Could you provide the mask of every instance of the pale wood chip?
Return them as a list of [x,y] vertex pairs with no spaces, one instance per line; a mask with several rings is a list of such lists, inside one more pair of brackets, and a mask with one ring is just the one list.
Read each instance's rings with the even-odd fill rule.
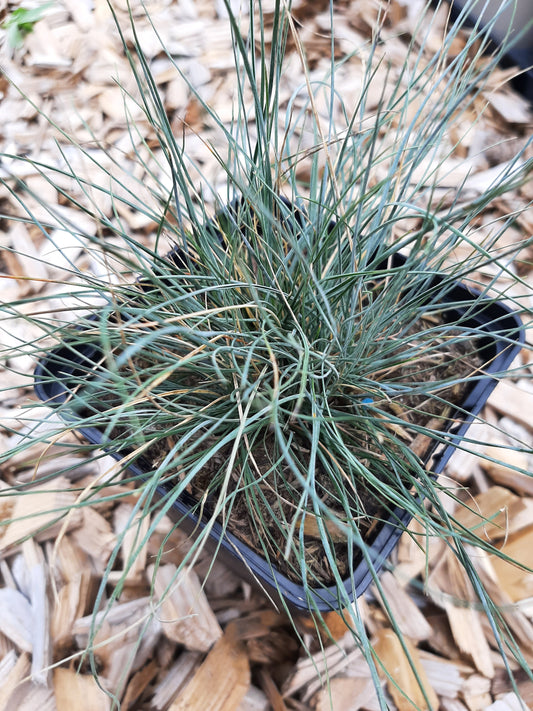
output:
[[187,85],[183,78],[175,76],[176,72],[173,67],[173,77],[168,86],[167,87],[165,97],[168,108],[175,111],[185,111],[189,100],[189,90]]
[[93,676],[80,674],[73,670],[65,668],[56,668],[53,674],[53,684],[57,711],[97,711],[107,711],[111,706],[111,699],[98,685]]
[[[500,545],[500,550],[514,562],[509,562],[497,556],[493,555],[491,561],[501,589],[514,601],[522,600],[533,596],[533,574],[527,570],[533,568],[533,524],[511,535]],[[526,569],[519,567],[517,563],[525,567]]]
[[494,481],[510,488],[522,494],[533,495],[533,476],[525,472],[531,471],[530,467],[530,457],[523,451],[511,448],[503,442],[499,447],[493,439],[491,444],[486,446],[483,450],[483,455],[490,459],[482,458],[480,461],[480,465],[490,476]]
[[478,674],[474,674],[464,681],[462,693],[465,702],[470,711],[482,711],[491,702],[490,691],[490,680],[485,677]]
[[[504,163],[497,165],[469,176],[465,183],[465,189],[472,192],[475,195],[480,195],[493,187],[500,180],[502,176],[507,174],[511,170],[517,170],[523,167],[524,163],[518,163],[511,165],[509,161]],[[459,178],[460,168],[455,175]]]
[[172,699],[176,697],[183,688],[188,685],[202,661],[202,655],[198,652],[190,652],[186,651],[180,654],[176,662],[169,668],[168,672],[158,684],[156,685],[151,703],[151,707],[157,711],[162,711],[168,707]]
[[[435,603],[442,607],[446,612],[454,640],[460,650],[471,658],[476,668],[488,678],[492,678],[494,671],[489,644],[484,631],[482,622],[483,618],[482,613],[476,609],[474,602],[476,598],[465,569],[448,548],[446,553],[434,568],[429,577],[427,587],[428,593]],[[482,553],[476,549],[475,555]]]
[[494,486],[470,499],[466,499],[464,506],[459,506],[455,513],[455,518],[459,524],[470,530],[483,540],[496,540],[508,536],[512,528],[514,519],[526,508],[524,502],[516,495],[504,487]]
[[[533,624],[530,618],[533,617],[533,609],[522,604],[513,606],[511,598],[502,587],[494,569],[495,556],[486,555],[482,566],[476,566],[482,582],[488,594],[495,604],[499,606],[503,617],[518,645],[525,660],[533,667]],[[485,633],[488,639],[494,647],[496,641],[492,641],[493,635],[492,631],[486,624]],[[502,660],[499,654],[497,663],[501,666]],[[512,667],[513,662],[512,658],[508,660]],[[477,561],[481,560],[481,557]]]
[[366,711],[379,711],[380,706],[376,691],[374,684],[370,678],[354,677],[337,677],[328,681],[324,689],[319,692],[315,698],[316,706],[316,711],[358,711],[363,708]]
[[27,571],[30,604],[32,609],[32,656],[31,677],[32,681],[39,684],[48,685],[49,672],[48,668],[52,661],[52,653],[50,635],[50,618],[49,603],[47,593],[47,584],[48,572],[43,553],[41,549],[32,538],[22,543],[22,552]]
[[489,646],[484,632],[481,615],[478,611],[470,607],[459,607],[450,602],[446,602],[444,606],[455,642],[460,650],[471,658],[475,666],[490,679],[495,673]]
[[17,658],[16,662],[12,666],[12,657],[8,663],[10,668],[7,674],[2,678],[2,682],[0,686],[0,711],[10,711],[16,707],[10,705],[10,699],[14,691],[23,681],[28,676],[30,669],[30,661],[28,655],[24,653]]
[[215,598],[225,598],[238,597],[238,593],[242,586],[242,579],[222,563],[217,560],[213,562],[209,556],[205,556],[205,562],[199,562],[195,567],[195,569],[202,580],[204,580],[204,588],[207,596]]
[[459,660],[447,659],[425,651],[419,650],[420,661],[427,675],[429,681],[436,694],[440,697],[456,698],[462,689],[464,681],[463,672],[465,665]]
[[117,540],[110,524],[107,519],[91,507],[86,506],[78,510],[81,515],[81,526],[72,532],[72,539],[80,549],[93,558],[99,570],[104,570],[110,556],[115,548]]
[[[86,32],[94,30],[95,20],[95,16],[93,12],[92,13],[90,4],[82,2],[79,0],[63,0],[64,5],[66,6],[73,20],[81,31]],[[69,28],[71,28],[71,24],[69,22]]]
[[21,222],[17,222],[12,227],[9,234],[12,245],[16,251],[12,252],[5,252],[5,258],[9,255],[10,263],[10,270],[12,275],[19,279],[19,286],[22,294],[27,294],[30,290],[39,291],[45,286],[45,281],[48,277],[48,272],[47,265],[39,259],[38,251],[34,243],[30,237],[27,227]]
[[0,540],[0,553],[6,554],[14,549],[17,544],[30,535],[35,535],[39,541],[47,540],[56,536],[66,520],[67,530],[71,530],[81,524],[81,515],[78,509],[73,508],[75,497],[68,489],[68,480],[62,477],[57,478],[22,491],[16,496],[10,522],[7,527],[3,536]]
[[392,617],[401,633],[412,640],[420,641],[429,638],[432,634],[432,627],[406,591],[398,584],[398,580],[392,573],[385,571],[380,577],[380,582],[384,595],[383,597],[376,588],[375,595],[386,614]]
[[96,628],[104,623],[111,627],[125,625],[129,622],[139,621],[147,618],[150,607],[151,598],[147,597],[140,597],[126,603],[110,605],[112,606],[99,612],[94,615],[88,615],[77,620],[73,627],[73,634],[83,636],[89,634],[93,625]]
[[115,604],[94,616],[88,616],[77,620],[73,626],[73,633],[77,638],[80,648],[85,648],[94,625],[95,634],[92,643],[96,649],[102,668],[102,676],[106,682],[106,688],[121,698],[125,692],[130,674],[142,667],[153,654],[161,632],[161,627],[153,616],[149,598],[139,598],[127,603]]
[[270,711],[271,707],[270,703],[266,695],[258,688],[252,685],[245,694],[235,711]]
[[434,535],[429,535],[421,523],[413,519],[410,523],[407,530],[401,536],[397,553],[397,563],[394,568],[394,577],[403,588],[413,579],[425,571],[429,560],[438,560],[445,548],[445,542]]
[[460,700],[456,699],[451,699],[446,697],[442,697],[440,699],[442,711],[468,711],[468,708]]
[[529,124],[533,119],[532,113],[529,102],[517,94],[510,92],[500,92],[493,92],[487,97],[490,104],[506,122],[516,124]]
[[399,711],[429,710],[438,707],[438,699],[428,679],[427,675],[418,655],[418,650],[412,645],[406,637],[401,640],[392,630],[384,628],[379,630],[373,641],[372,646],[378,662],[378,671],[387,684],[387,688]]
[[485,707],[484,711],[523,711],[526,706],[524,701],[517,696],[515,692],[510,692],[488,706]]
[[65,582],[75,581],[77,583],[82,573],[91,573],[90,560],[88,555],[76,545],[70,534],[66,534],[58,541],[53,545],[49,543],[49,552],[50,565],[54,572],[60,574]]
[[529,429],[533,429],[533,394],[524,388],[502,380],[497,386],[489,398],[488,404],[499,412],[512,418]]
[[208,651],[222,634],[222,630],[208,602],[199,579],[194,570],[186,569],[179,571],[172,563],[157,567],[152,565],[147,568],[148,579],[154,581],[154,590],[155,598],[159,602],[158,615],[164,634],[170,639],[185,645],[187,649],[194,651]]
[[323,687],[325,678],[332,678],[340,674],[358,677],[368,677],[369,673],[368,663],[359,649],[354,649],[344,656],[335,664],[330,665],[326,662],[324,674],[318,676],[316,672],[314,676],[306,686],[302,696],[302,701],[309,702],[314,696]]
[[134,711],[136,702],[143,693],[147,687],[157,675],[159,671],[159,667],[157,663],[152,660],[141,668],[139,671],[132,676],[126,688],[121,707],[124,711],[128,711],[131,707]]
[[484,444],[489,441],[493,435],[494,430],[489,423],[476,420],[470,425],[468,432],[468,436],[473,442],[467,442],[460,446],[454,453],[446,466],[446,473],[454,479],[462,483],[467,481],[471,477],[474,467],[480,464],[478,456],[483,450]]
[[241,642],[238,641],[230,624],[223,635],[216,643],[192,679],[173,701],[168,711],[235,711],[250,687],[250,671],[249,662]]
[[[113,571],[112,579],[124,577],[124,580],[131,583],[140,581],[144,576],[147,558],[147,542],[146,537],[150,524],[150,516],[138,512],[133,516],[134,508],[132,504],[123,503],[114,509],[114,533],[121,542],[121,556],[123,564],[123,571]],[[144,538],[144,544],[140,546]]]
[[18,711],[36,711],[37,708],[40,711],[57,711],[55,701],[53,689],[42,686],[29,681],[25,681],[16,688],[8,699],[6,710],[16,709]]
[[[4,686],[17,662],[17,654],[13,648],[6,653],[2,656],[0,663],[0,690]],[[0,699],[1,697],[1,690],[0,692]]]
[[355,659],[363,659],[360,649],[354,649],[354,642],[348,634],[336,643],[311,655],[305,655],[297,662],[292,671],[285,681],[282,691],[285,696],[292,696],[305,687],[308,691],[316,682],[317,686],[312,693],[316,692],[321,686],[320,678],[327,670],[339,673]]
[[92,599],[91,570],[84,570],[75,575],[70,577],[68,581],[59,591],[56,598],[51,623],[51,633],[55,648],[67,648],[73,639],[73,623],[86,613],[88,600]]

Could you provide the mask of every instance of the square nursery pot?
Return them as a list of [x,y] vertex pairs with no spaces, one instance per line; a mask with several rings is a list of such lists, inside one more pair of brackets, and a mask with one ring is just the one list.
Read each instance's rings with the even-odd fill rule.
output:
[[[431,454],[431,471],[435,476],[442,471],[476,415],[480,412],[498,381],[493,375],[506,371],[519,352],[524,339],[521,319],[503,303],[480,299],[477,293],[458,283],[449,293],[447,303],[460,304],[469,318],[461,323],[476,329],[476,338],[485,363],[483,376],[475,381],[452,419],[453,425],[446,434],[445,442],[441,442]],[[313,608],[323,611],[336,610],[344,605],[337,586],[314,588],[308,590],[311,600],[307,599],[304,587],[293,582],[248,546],[215,522],[210,533],[208,549],[217,552],[218,558],[237,574],[265,594],[277,605],[281,602],[294,612],[307,612]],[[97,361],[101,352],[98,346],[85,345],[78,347],[63,343],[41,359],[35,370],[35,391],[39,398],[51,406],[64,403],[72,389]],[[369,543],[368,554],[375,571],[379,571],[399,540],[411,517],[405,510],[398,508],[375,531],[373,540]],[[199,532],[205,525],[191,509],[194,501],[185,491],[173,504],[169,514],[185,533]],[[354,565],[353,577],[342,581],[349,598],[354,599],[363,593],[372,581],[372,572],[367,562],[363,559]],[[93,445],[102,445],[104,435],[95,427],[74,428]],[[127,466],[131,474],[141,479],[148,476],[136,462]],[[162,482],[156,494],[161,497],[168,495],[172,487]],[[75,414],[62,409],[61,414],[75,427]],[[110,450],[111,455],[118,460],[124,455]],[[170,252],[170,256],[179,263],[179,254]],[[401,264],[405,259],[397,254],[396,263]],[[459,309],[450,306],[451,316]],[[443,279],[435,275],[436,284]]]

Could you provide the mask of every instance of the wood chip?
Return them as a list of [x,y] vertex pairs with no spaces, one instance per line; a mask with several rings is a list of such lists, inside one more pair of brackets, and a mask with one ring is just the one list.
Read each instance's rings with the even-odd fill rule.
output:
[[476,608],[475,602],[476,598],[465,570],[454,556],[448,549],[445,556],[441,559],[430,575],[427,587],[428,592],[432,599],[445,610],[450,626],[454,640],[460,650],[471,658],[477,669],[489,679],[495,674],[489,646],[482,624],[482,614]]
[[479,458],[477,455],[481,454],[485,443],[489,441],[493,435],[493,429],[489,423],[477,420],[473,422],[468,431],[468,437],[473,440],[475,444],[470,443],[465,444],[465,448],[460,448],[455,451],[446,467],[446,473],[459,482],[465,482],[472,476],[472,472],[475,466],[479,466]]
[[119,698],[123,696],[130,674],[145,663],[153,654],[156,645],[160,637],[161,628],[156,619],[152,616],[149,598],[139,598],[130,602],[112,605],[96,615],[78,619],[73,626],[73,633],[80,647],[85,648],[90,638],[102,668],[102,675],[106,681],[106,688]]
[[375,590],[376,597],[386,613],[392,617],[401,633],[410,639],[418,641],[428,639],[432,634],[432,629],[427,620],[407,593],[398,583],[397,579],[392,573],[385,571],[380,577],[380,582],[384,595]]
[[506,556],[524,566],[524,568],[495,556],[490,558],[501,588],[513,601],[523,600],[533,596],[533,573],[529,572],[533,567],[533,524],[507,538],[499,548]]
[[318,629],[318,633],[325,644],[329,644],[333,640],[339,640],[345,636],[348,630],[353,624],[350,610],[346,609],[341,612],[334,611],[323,613],[319,620],[311,615],[302,615],[297,622],[300,629],[313,633]]
[[45,263],[38,259],[38,252],[29,234],[27,227],[22,223],[15,223],[10,232],[10,239],[16,251],[5,253],[5,257],[10,257],[11,274],[19,280],[20,294],[26,294],[31,290],[38,291],[43,288],[48,277],[48,270]]
[[241,702],[235,711],[270,711],[271,707],[268,699],[263,691],[254,686],[250,686],[244,697],[242,698]]
[[[72,457],[79,440],[71,434],[46,449],[38,442],[0,466],[0,711],[50,711],[109,708],[109,699],[86,673],[76,675],[77,661],[46,674],[47,665],[87,646],[92,626],[97,630],[94,651],[100,682],[127,708],[241,711],[379,708],[366,661],[346,628],[347,614],[327,613],[322,620],[298,619],[298,634],[292,631],[286,617],[266,610],[264,599],[207,554],[194,566],[194,576],[168,584],[191,544],[184,533],[169,533],[172,523],[162,518],[146,546],[140,546],[149,518],[120,538],[136,500],[122,485],[105,490],[120,495],[120,503],[75,507],[81,486],[117,475],[115,460]],[[21,95],[0,75],[0,141],[2,148],[0,199],[4,219],[0,242],[0,299],[27,314],[37,305],[23,301],[36,293],[50,323],[76,320],[81,304],[87,313],[103,300],[83,294],[79,276],[88,273],[109,282],[120,263],[112,254],[125,246],[105,226],[106,219],[147,249],[153,249],[163,202],[173,189],[171,172],[153,129],[126,95],[138,92],[106,0],[55,0],[17,52],[4,51],[1,69],[21,88]],[[416,668],[425,671],[434,707],[445,711],[517,711],[517,703],[490,627],[467,580],[448,558],[447,543],[413,522],[401,540],[393,571],[381,577],[389,606],[410,648]],[[211,131],[203,104],[190,92],[189,81],[228,127],[233,120],[236,81],[233,43],[222,0],[148,0],[130,5],[142,45],[150,55],[157,88],[197,194],[213,209],[217,194],[225,197],[227,180],[215,157],[228,149],[224,131]],[[472,512],[454,509],[451,495],[442,500],[462,523],[531,566],[533,506],[533,393],[531,387],[533,329],[527,328],[527,344],[513,368],[523,381],[501,383],[468,436],[478,442],[456,453],[438,482],[466,501]],[[421,25],[422,0],[357,0],[333,3],[332,18],[324,1],[294,0],[292,6],[314,86],[330,70],[330,47],[343,62],[335,76],[337,92],[349,106],[359,105],[364,73],[374,72],[357,130],[371,131],[376,111],[390,95],[395,77],[405,82],[406,45],[415,38],[420,69],[441,46],[448,27],[448,5],[444,3],[428,25]],[[431,186],[438,219],[480,197],[524,148],[524,160],[530,159],[531,108],[507,86],[512,70],[497,70],[461,112],[463,119],[442,133],[439,150],[417,165],[410,178],[433,184],[438,168],[441,184]],[[51,440],[58,423],[43,406],[28,408],[34,357],[5,350],[42,337],[29,318],[5,321],[0,362],[0,454],[20,444],[27,435]],[[523,246],[533,232],[532,181],[496,200],[474,223],[468,237],[479,246],[506,225],[490,254],[502,255],[522,279],[519,289],[489,265],[473,276],[478,285],[496,277],[498,289],[521,299],[526,325],[533,309],[532,249],[527,245],[511,264],[511,250]],[[533,664],[533,588],[530,573],[469,548],[471,560],[530,668]],[[370,596],[357,601],[358,622],[384,647],[390,674],[409,685],[414,677],[389,627],[386,606]],[[290,45],[280,78],[279,106],[306,117],[302,61]],[[368,185],[374,185],[399,140],[394,130],[385,132],[380,161],[373,164]],[[321,118],[330,114],[341,136],[347,125],[339,111],[320,90],[314,98]],[[315,154],[317,170],[324,169],[324,156],[313,152],[317,138],[294,126],[297,150]],[[172,575],[154,580],[162,603],[154,609],[146,566],[156,560]],[[510,659],[525,707],[533,707],[533,681]],[[394,225],[393,240],[414,232],[421,222],[411,217]],[[422,88],[406,108],[402,118],[414,119],[427,100]],[[112,0],[122,26],[129,26],[128,0]],[[264,0],[264,31],[271,34],[274,0]],[[144,4],[178,68],[173,67],[144,13]],[[28,181],[27,212],[21,208],[17,177]],[[105,572],[107,579],[96,618],[90,614]],[[0,25],[18,3],[0,0]],[[374,65],[368,49],[379,18],[380,26]],[[468,40],[467,31],[458,34],[450,56],[455,56]],[[310,165],[302,160],[297,169],[300,179],[310,179]],[[268,694],[249,683],[249,665]],[[130,132],[124,113],[124,102],[137,124]],[[471,247],[456,250],[457,264],[468,256]],[[425,704],[414,684],[412,694],[421,709]],[[121,548],[109,571],[110,556],[120,540]],[[234,8],[247,10],[244,0],[230,0]],[[401,110],[391,120],[393,129],[402,123]],[[24,222],[30,213],[45,229]],[[391,708],[402,708],[405,698],[389,701]],[[105,240],[105,256],[91,239]],[[72,135],[79,152],[58,129]],[[3,494],[15,480],[20,490]],[[120,596],[110,605],[106,596],[114,592]],[[53,521],[68,508],[72,516]],[[38,545],[20,542],[31,535]],[[313,534],[316,520],[305,521]],[[418,42],[422,27],[426,49]],[[411,641],[423,640],[424,652]]]
[[158,711],[163,711],[163,709],[167,709],[173,699],[189,684],[200,665],[202,660],[201,654],[197,652],[188,652],[186,651],[180,654],[176,662],[170,666],[168,673],[164,676],[163,680],[156,685],[151,703],[152,708]]
[[128,709],[134,709],[137,701],[147,687],[157,675],[159,671],[156,661],[152,661],[142,667],[131,679],[126,688],[121,707],[122,711],[128,711]]
[[73,642],[73,626],[75,621],[87,613],[89,600],[93,600],[90,570],[80,572],[77,576],[72,578],[60,589],[55,602],[51,624],[51,633],[55,648],[68,648]]
[[482,711],[491,701],[489,692],[490,688],[490,681],[482,675],[474,674],[465,681],[462,692],[465,703],[470,711]]
[[[521,669],[516,671],[512,670],[517,686],[517,690],[520,697],[528,709],[533,706],[533,681],[529,677],[528,670]],[[491,685],[491,691],[493,698],[501,698],[506,695],[509,689],[509,679],[507,669],[500,669]]]
[[230,624],[223,635],[217,642],[195,674],[193,678],[183,691],[179,693],[170,706],[168,711],[235,711],[238,707],[250,687],[250,671],[248,659],[241,642],[237,640],[234,630]]
[[0,688],[0,711],[11,711],[14,707],[10,705],[10,698],[23,679],[27,677],[30,671],[30,661],[28,655],[24,653],[19,656],[14,665],[12,665],[7,675],[3,676]]
[[422,711],[437,708],[439,704],[437,697],[429,682],[427,675],[415,647],[405,638],[401,641],[392,630],[384,628],[377,633],[372,645],[378,661],[378,670],[386,682],[388,690],[394,701],[399,711]]
[[53,682],[57,711],[93,711],[107,711],[111,706],[111,699],[98,685],[93,676],[80,674],[73,670],[64,668],[56,668],[53,674]]
[[360,661],[368,672],[368,667],[360,650],[354,648],[353,641],[347,636],[336,643],[311,655],[305,655],[299,660],[286,680],[282,690],[284,696],[292,696],[305,687],[311,696],[321,687],[321,676],[327,672],[331,674],[339,674],[349,665],[355,661]]
[[110,524],[105,517],[92,508],[85,506],[78,510],[81,516],[81,521],[82,525],[72,531],[72,539],[79,548],[90,556],[95,561],[97,569],[103,570],[105,567],[116,545],[117,541],[116,536]]
[[199,579],[194,571],[187,569],[177,572],[176,566],[170,564],[157,567],[153,565],[148,567],[147,572],[149,580],[154,579],[154,596],[159,603],[158,614],[164,634],[170,639],[185,645],[187,649],[194,651],[207,651],[222,636],[222,631],[218,622],[210,607]]
[[521,498],[514,494],[506,488],[494,486],[486,491],[479,494],[471,499],[467,499],[464,507],[458,507],[455,513],[455,518],[462,526],[471,531],[484,540],[493,540],[500,539],[508,535],[510,530],[510,522],[525,509],[525,505]]
[[16,545],[29,535],[36,535],[39,541],[46,540],[55,537],[63,526],[65,522],[63,518],[67,512],[67,530],[75,528],[81,524],[81,514],[79,509],[73,508],[75,497],[73,493],[69,491],[69,481],[64,477],[58,477],[52,481],[44,483],[27,489],[16,496],[11,520],[0,540],[0,553],[6,553],[13,550]]
[[445,545],[444,541],[435,536],[430,536],[419,522],[414,519],[410,523],[407,530],[401,536],[397,554],[397,563],[394,569],[394,576],[400,586],[405,587],[413,579],[425,571],[429,560],[439,560],[444,549]]
[[504,696],[488,706],[485,707],[484,711],[522,711],[525,707],[524,701],[517,696],[514,692],[509,693],[504,695]]
[[499,412],[512,418],[529,429],[533,429],[533,393],[524,388],[518,386],[502,380],[497,386],[489,398],[488,404]]
[[493,677],[494,669],[489,646],[485,636],[481,617],[478,611],[470,607],[460,607],[450,601],[445,603],[444,608],[447,614],[454,639],[459,649],[464,653],[471,657],[475,666],[489,678]]
[[28,681],[25,681],[18,685],[10,697],[8,703],[9,709],[17,709],[17,711],[35,711],[37,708],[40,711],[56,711],[56,707],[53,689]]
[[75,542],[69,534],[66,534],[54,545],[49,544],[49,557],[51,564],[55,571],[60,574],[62,578],[65,582],[78,581],[81,574],[86,573],[90,573],[90,559],[88,555],[75,544]]
[[271,674],[265,667],[259,668],[258,677],[258,682],[260,683],[261,687],[268,699],[273,710],[274,711],[289,711],[282,696],[281,695],[277,686],[272,677]]
[[19,650],[32,652],[33,634],[32,626],[33,622],[33,614],[31,606],[28,600],[23,594],[16,590],[9,588],[0,588],[0,631],[14,643]]
[[464,679],[461,672],[464,666],[459,660],[449,660],[422,650],[419,653],[421,663],[427,675],[427,677],[432,687],[439,697],[443,696],[447,698],[457,698],[463,687]]
[[363,708],[366,711],[379,711],[380,707],[375,688],[371,679],[358,677],[337,677],[330,680],[327,686],[317,694],[316,701],[316,711],[358,711]]
[[32,612],[32,655],[31,678],[33,682],[48,686],[48,670],[52,660],[50,638],[50,618],[48,597],[46,592],[47,574],[44,556],[40,547],[31,539],[27,539],[22,545],[24,561],[27,569],[29,596]]
[[0,690],[8,677],[15,665],[17,661],[17,655],[14,649],[12,647],[10,650],[6,651],[6,653],[2,655],[0,662]]
[[441,703],[442,711],[468,711],[468,710],[464,703],[456,699],[450,699],[442,696]]
[[494,108],[503,119],[509,123],[522,124],[527,124],[531,122],[533,118],[529,103],[521,97],[515,94],[508,92],[496,92],[488,96],[490,105]]
[[498,446],[494,443],[487,446],[483,449],[484,458],[480,459],[480,465],[491,477],[496,483],[501,484],[523,494],[533,495],[533,477],[525,472],[529,471],[529,456],[524,452],[513,449],[503,443],[503,446]]
[[147,558],[147,540],[141,547],[141,541],[145,540],[150,524],[150,516],[143,515],[139,512],[132,518],[134,508],[132,504],[122,504],[114,510],[114,526],[115,534],[121,541],[121,555],[124,571],[114,571],[111,580],[124,577],[125,582],[134,583],[140,581],[144,577]]

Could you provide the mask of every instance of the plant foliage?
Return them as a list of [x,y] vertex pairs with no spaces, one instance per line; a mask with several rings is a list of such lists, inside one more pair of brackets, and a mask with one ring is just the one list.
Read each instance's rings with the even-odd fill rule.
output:
[[7,32],[7,40],[10,47],[14,49],[18,49],[23,46],[25,37],[33,31],[35,25],[44,15],[47,9],[51,7],[54,2],[49,2],[34,8],[17,8],[11,12],[2,26]]
[[[190,158],[185,139],[175,135],[131,18],[131,42],[117,20],[138,92],[124,99],[138,103],[153,129],[154,139],[141,159],[151,202],[141,202],[119,177],[119,160],[110,170],[101,165],[102,181],[87,183],[65,159],[62,169],[32,162],[54,186],[71,179],[86,195],[108,191],[113,200],[151,216],[159,229],[151,247],[128,234],[117,212],[111,217],[63,192],[65,200],[97,218],[100,228],[96,237],[63,222],[62,228],[83,239],[105,264],[112,264],[112,281],[71,268],[73,283],[79,287],[77,325],[49,321],[36,311],[26,317],[42,327],[43,341],[25,351],[37,352],[52,342],[63,344],[53,364],[61,370],[78,358],[69,396],[58,408],[67,429],[99,430],[108,449],[146,472],[142,477],[127,469],[141,493],[138,508],[153,515],[147,537],[180,496],[194,494],[197,512],[208,520],[184,564],[193,563],[215,522],[231,529],[232,512],[249,520],[249,533],[270,566],[283,560],[287,573],[306,587],[310,607],[317,605],[311,589],[336,584],[340,609],[352,605],[343,583],[353,572],[354,561],[366,559],[380,589],[364,527],[402,508],[422,522],[428,535],[442,537],[460,558],[502,650],[512,642],[466,551],[469,543],[495,552],[477,533],[454,522],[443,505],[441,487],[427,470],[430,448],[446,440],[446,431],[464,415],[453,393],[486,376],[472,354],[486,334],[471,321],[474,307],[507,297],[499,287],[501,276],[521,280],[513,271],[514,248],[499,249],[500,236],[514,218],[479,240],[475,222],[493,202],[528,178],[532,166],[522,149],[482,195],[466,205],[441,187],[457,147],[446,139],[452,131],[462,136],[465,117],[480,97],[504,47],[487,56],[491,25],[475,27],[458,53],[454,50],[466,12],[449,27],[438,50],[428,58],[423,42],[432,14],[426,11],[399,70],[390,66],[377,106],[369,113],[370,94],[388,59],[380,50],[380,26],[387,22],[386,9],[378,14],[372,42],[365,47],[365,67],[357,99],[348,104],[337,87],[344,68],[332,60],[326,77],[309,69],[290,4],[274,1],[271,38],[266,38],[263,2],[250,2],[249,16],[237,16],[225,2],[233,39],[237,83],[231,123],[226,122],[196,93],[209,125],[225,138],[226,152],[211,144],[223,180],[214,184]],[[285,57],[289,43],[304,68],[305,82],[286,97]],[[376,664],[356,608],[352,628],[373,669]],[[31,187],[9,177],[2,182],[23,202]],[[27,312],[27,303],[4,304],[4,319]],[[455,286],[461,281],[477,286],[479,296],[467,299]],[[310,549],[320,556],[326,580],[310,568]],[[46,220],[36,220],[29,211],[27,220],[52,238]],[[497,323],[491,324],[504,342],[516,338]],[[339,542],[347,551],[347,569],[339,569]],[[98,300],[98,310],[86,310],[88,300]],[[481,282],[479,275],[489,267],[493,276]],[[160,246],[165,238],[173,246],[169,254]],[[178,75],[181,64],[169,55]]]

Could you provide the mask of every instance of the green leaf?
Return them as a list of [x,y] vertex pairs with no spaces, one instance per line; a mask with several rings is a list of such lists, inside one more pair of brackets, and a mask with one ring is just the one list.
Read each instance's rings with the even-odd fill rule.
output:
[[52,1],[44,4],[36,8],[18,8],[12,12],[2,26],[7,32],[7,38],[9,46],[14,49],[22,48],[24,38],[33,31],[35,24],[42,19],[47,9],[53,5]]

